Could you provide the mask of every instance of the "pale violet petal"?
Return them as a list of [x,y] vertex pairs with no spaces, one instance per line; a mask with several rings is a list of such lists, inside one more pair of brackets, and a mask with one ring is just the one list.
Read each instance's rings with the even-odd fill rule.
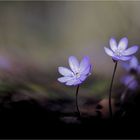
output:
[[64,83],[68,81],[73,79],[73,77],[62,77],[58,78],[58,81],[62,83]]
[[137,69],[138,65],[138,61],[136,57],[134,55],[130,61],[130,68],[132,68]]
[[115,39],[113,38],[111,38],[109,44],[110,42],[110,46],[113,51],[116,51],[117,49],[117,43]]
[[112,52],[113,51],[108,48],[104,47],[106,53],[110,56],[114,56],[114,53]]
[[121,82],[126,85],[128,85],[131,80],[133,80],[131,76],[127,75],[128,76],[124,76],[121,78]]
[[130,67],[128,63],[124,62],[120,64],[122,65],[122,66],[125,70],[129,71],[130,69]]
[[118,61],[120,60],[120,57],[116,55],[115,54],[112,58],[113,60]]
[[58,67],[58,70],[61,75],[66,76],[73,76],[74,75],[72,71],[67,68],[63,67]]
[[137,52],[137,51],[139,47],[137,46],[133,46],[129,48],[123,52],[123,55],[131,55]]
[[83,75],[79,78],[82,83],[87,77],[86,75],[85,75]]
[[90,64],[89,57],[87,56],[85,56],[80,63],[80,73],[84,71]]
[[69,59],[69,64],[71,69],[74,73],[78,73],[79,71],[79,63],[76,57],[72,56],[70,56]]
[[131,82],[128,87],[132,90],[135,90],[138,86],[138,82],[135,80]]
[[73,84],[74,86],[78,85],[82,83],[83,82],[79,80],[81,79],[77,79],[75,83]]
[[121,56],[119,59],[123,61],[126,61],[131,59],[133,57],[129,56]]
[[66,85],[70,86],[74,85],[75,82],[76,84],[77,79],[75,78],[66,82]]
[[133,89],[137,88],[138,84],[134,77],[135,76],[131,76],[127,75],[127,76],[122,77],[121,82],[126,86],[131,89]]
[[128,39],[125,37],[123,38],[119,41],[118,48],[118,49],[123,51],[124,50],[127,48],[128,43]]
[[89,65],[85,70],[81,72],[81,75],[89,75],[91,72],[91,65]]

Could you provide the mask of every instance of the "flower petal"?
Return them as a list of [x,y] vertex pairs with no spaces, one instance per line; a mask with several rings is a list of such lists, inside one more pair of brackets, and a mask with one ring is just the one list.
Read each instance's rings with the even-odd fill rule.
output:
[[126,70],[129,71],[130,69],[130,65],[128,63],[124,62],[120,64],[122,65],[121,66]]
[[62,77],[58,78],[58,81],[62,83],[64,83],[68,81],[73,79],[73,77]]
[[114,56],[114,53],[112,52],[113,51],[108,48],[104,47],[106,53],[110,56]]
[[74,75],[72,71],[67,68],[63,67],[58,67],[58,70],[61,75],[66,76],[73,76]]
[[137,46],[133,46],[129,48],[123,52],[123,55],[131,55],[137,52],[137,51],[139,47]]
[[130,85],[129,83],[129,87],[131,90],[135,90],[138,86],[138,84],[136,80],[133,81],[133,83],[132,81]]
[[80,72],[81,74],[84,70],[85,72],[85,70],[90,64],[89,57],[87,56],[85,56],[80,63]]
[[130,89],[131,89],[135,90],[133,89],[137,88],[138,84],[135,78],[134,77],[134,76],[127,75],[127,76],[122,77],[121,82]]
[[126,61],[131,59],[133,57],[129,56],[121,56],[119,59],[123,61]]
[[137,69],[138,65],[138,61],[136,57],[134,55],[130,61],[130,68],[132,68]]
[[82,83],[83,82],[79,80],[81,79],[77,79],[77,80],[74,84],[74,86],[78,85]]
[[78,73],[79,71],[79,63],[76,57],[72,56],[70,56],[69,59],[69,64],[71,69],[74,73]]
[[77,81],[77,79],[75,77],[74,79],[67,81],[66,85],[70,86],[75,85],[75,84]]
[[123,76],[121,79],[121,82],[126,85],[127,85],[132,81],[134,80],[134,77],[129,75],[125,75],[127,76]]
[[118,61],[120,60],[120,57],[115,55],[112,57],[113,60]]
[[91,65],[90,65],[83,71],[82,71],[81,75],[86,75],[86,76],[90,74],[91,72]]
[[79,79],[82,83],[87,77],[86,75],[82,75]]
[[116,51],[117,49],[117,43],[115,39],[113,38],[111,38],[110,41],[110,46],[113,51]]
[[125,37],[123,38],[119,41],[118,48],[118,49],[123,51],[124,50],[127,48],[128,43],[128,39]]

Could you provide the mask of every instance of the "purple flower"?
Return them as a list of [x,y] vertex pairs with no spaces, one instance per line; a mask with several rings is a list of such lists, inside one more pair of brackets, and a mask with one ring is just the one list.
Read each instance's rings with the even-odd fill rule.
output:
[[81,84],[90,74],[91,72],[91,65],[89,59],[89,57],[85,56],[80,63],[78,61],[76,57],[72,56],[70,56],[69,59],[69,63],[71,70],[67,68],[63,67],[59,67],[58,70],[59,72],[63,77],[58,78],[58,81],[62,83],[64,83],[69,86],[75,85],[73,86]]
[[104,47],[105,51],[108,55],[112,57],[113,60],[117,61],[121,60],[126,61],[130,59],[131,59],[132,56],[130,56],[137,52],[138,48],[138,46],[133,46],[127,49],[128,43],[128,39],[125,37],[121,39],[117,45],[117,43],[115,39],[113,38],[111,38],[109,44],[110,42],[110,47],[111,49]]
[[131,75],[127,75],[121,78],[121,82],[127,87],[132,90],[134,90],[138,87],[138,83],[135,76]]
[[133,73],[136,74],[140,73],[140,66],[138,60],[134,55],[131,60],[130,58],[130,60],[129,63],[122,63],[122,66],[129,72],[133,74]]

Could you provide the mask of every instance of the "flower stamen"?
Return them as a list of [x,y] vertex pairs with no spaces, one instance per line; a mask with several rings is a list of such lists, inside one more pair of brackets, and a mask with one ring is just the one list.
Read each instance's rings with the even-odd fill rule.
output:
[[80,78],[80,73],[77,73],[75,74],[76,78]]
[[119,49],[115,51],[114,54],[119,57],[123,56],[122,55],[122,50],[119,50]]

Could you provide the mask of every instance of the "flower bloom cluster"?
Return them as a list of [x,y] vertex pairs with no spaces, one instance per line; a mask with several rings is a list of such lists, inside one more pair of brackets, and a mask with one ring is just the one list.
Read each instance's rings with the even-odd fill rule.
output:
[[[58,67],[58,70],[62,77],[58,78],[58,81],[62,83],[65,83],[65,85],[72,86],[72,85],[74,86],[79,85],[85,81],[87,77],[91,74],[91,68],[92,66],[89,60],[89,58],[90,57],[86,56],[82,59],[80,63],[79,62],[75,56],[70,56],[68,62],[69,60],[69,63],[70,69],[65,67]],[[116,38],[111,38],[109,42],[110,46],[110,49],[106,47],[104,47],[105,52],[110,56],[112,57],[113,61],[117,61],[116,62],[120,60],[125,61],[130,60],[130,62],[129,64],[125,64],[124,67],[128,70],[132,72],[132,71],[139,72],[140,74],[140,65],[138,65],[138,62],[136,58],[132,55],[137,52],[138,48],[139,47],[135,45],[129,48],[127,48],[128,46],[128,39],[125,37],[124,37],[119,41],[118,45],[117,43],[115,39]],[[132,76],[127,76],[122,79],[123,83],[127,84],[135,78]],[[130,87],[134,87],[136,86],[136,82],[132,82],[130,86]]]
[[[109,95],[109,107],[110,117],[112,117],[113,116],[111,104],[111,99],[112,87],[115,74],[117,66],[117,62],[121,60],[122,61],[126,61],[130,60],[129,64],[124,64],[125,69],[131,73],[131,75],[124,76],[122,79],[122,81],[127,88],[128,89],[136,89],[138,85],[138,83],[136,79],[135,74],[140,73],[140,66],[136,57],[132,56],[138,51],[138,46],[136,46],[136,45],[129,48],[127,48],[128,46],[128,39],[125,37],[121,39],[117,45],[115,38],[111,38],[109,42],[110,46],[110,48],[104,47],[104,49],[107,54],[108,55],[112,57],[112,59],[115,63],[114,69],[110,86]],[[76,91],[76,101],[77,111],[80,113],[78,106],[77,96],[78,96],[79,85],[82,84],[91,73],[91,68],[92,66],[89,60],[89,58],[90,57],[86,56],[82,59],[80,63],[79,62],[75,56],[70,56],[68,62],[69,60],[69,63],[70,69],[65,67],[58,67],[58,70],[62,77],[58,78],[58,81],[62,83],[65,83],[65,85],[72,86],[72,85],[74,86],[78,85]],[[125,89],[125,93],[122,94],[121,99],[124,99],[126,92],[126,90]]]

